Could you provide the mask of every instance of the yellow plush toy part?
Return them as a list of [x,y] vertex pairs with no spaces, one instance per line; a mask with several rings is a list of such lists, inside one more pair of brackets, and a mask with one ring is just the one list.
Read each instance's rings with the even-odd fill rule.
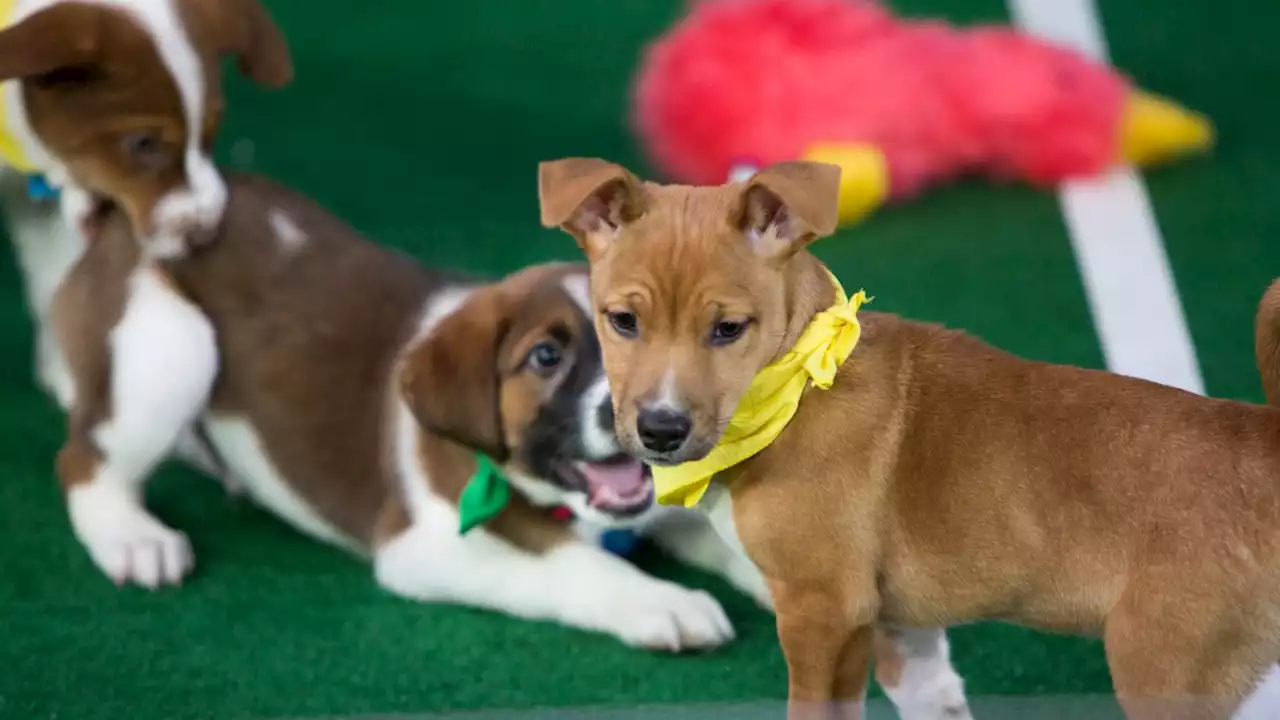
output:
[[[1128,164],[1141,167],[1150,167],[1174,161],[1189,155],[1206,151],[1213,146],[1215,134],[1212,124],[1202,115],[1192,112],[1169,100],[1137,90],[1129,95],[1120,127],[1118,165]],[[889,173],[884,153],[874,146],[863,144],[815,143],[805,154],[803,159],[839,165],[842,170],[839,201],[839,216],[841,225],[856,224],[887,201],[890,195]]]

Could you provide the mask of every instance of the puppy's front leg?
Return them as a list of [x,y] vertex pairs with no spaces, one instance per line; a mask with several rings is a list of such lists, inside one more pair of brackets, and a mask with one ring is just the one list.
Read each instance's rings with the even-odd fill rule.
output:
[[[946,630],[941,628],[926,629],[881,627],[876,630],[873,644],[877,679],[895,707],[901,720],[971,720],[962,679],[952,666]],[[735,535],[722,537],[705,514],[676,507],[659,507],[644,524],[643,532],[665,551],[685,563],[724,578],[736,588],[754,599],[763,608],[773,612],[773,602],[763,576],[747,557]]]
[[127,278],[119,319],[108,328],[102,306],[105,296],[86,274],[73,274],[54,300],[54,321],[71,391],[67,441],[58,456],[58,468],[74,532],[101,571],[118,583],[133,582],[151,588],[180,582],[193,566],[192,551],[185,535],[166,526],[144,508],[142,488],[148,476],[203,407],[216,376],[217,354],[213,328],[205,316],[174,289],[157,268],[141,267]]
[[631,646],[670,651],[713,648],[733,639],[733,628],[717,601],[705,592],[692,590],[646,575],[620,558],[567,534],[540,550],[525,549],[482,526],[460,537],[456,509],[433,495],[428,502],[418,506],[414,524],[378,547],[374,566],[379,583],[392,592],[421,601],[455,603],[485,608],[529,619],[550,620],[586,630],[612,634]]
[[826,589],[811,587],[809,583],[770,582],[776,606],[778,636],[788,668],[788,720],[853,720],[861,717],[870,667],[874,630],[870,624],[858,623],[851,618],[849,603]]

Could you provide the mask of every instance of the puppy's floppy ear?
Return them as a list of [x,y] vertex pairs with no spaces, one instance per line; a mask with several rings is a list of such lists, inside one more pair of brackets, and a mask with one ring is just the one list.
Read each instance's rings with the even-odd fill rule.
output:
[[773,260],[785,259],[818,238],[832,233],[837,228],[839,189],[841,172],[839,166],[825,163],[797,161],[779,163],[761,170],[748,181],[742,193],[736,222],[760,255]]
[[566,158],[539,164],[539,194],[542,224],[546,227],[560,227],[573,236],[590,258],[606,249],[617,231],[643,214],[646,202],[642,185],[636,177],[619,165],[595,158]]
[[238,25],[228,37],[229,44],[228,51],[235,55],[240,72],[261,86],[276,89],[287,85],[293,80],[294,70],[290,49],[287,41],[261,0],[239,0],[227,4],[237,17]]
[[84,65],[97,59],[103,37],[103,7],[77,3],[56,5],[35,13],[18,23],[0,32],[0,80],[24,79],[42,75],[61,69]]
[[498,288],[486,287],[473,292],[456,311],[444,319],[406,354],[397,369],[400,393],[419,425],[425,429],[484,453],[498,462],[506,461],[508,453],[504,439],[500,412],[498,350],[509,324],[508,303]]
[[274,89],[284,87],[292,81],[294,72],[290,49],[287,41],[261,0],[187,0],[187,6],[199,16],[200,29],[209,32],[220,53],[235,57],[239,71],[258,85]]

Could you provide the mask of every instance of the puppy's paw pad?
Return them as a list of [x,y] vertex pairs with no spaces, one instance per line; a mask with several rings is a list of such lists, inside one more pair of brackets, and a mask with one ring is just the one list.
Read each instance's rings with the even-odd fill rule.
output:
[[732,625],[718,602],[706,592],[690,590],[672,585],[663,585],[651,592],[631,597],[624,607],[618,609],[618,635],[627,644],[645,649],[675,652],[712,649],[727,643],[735,637]]

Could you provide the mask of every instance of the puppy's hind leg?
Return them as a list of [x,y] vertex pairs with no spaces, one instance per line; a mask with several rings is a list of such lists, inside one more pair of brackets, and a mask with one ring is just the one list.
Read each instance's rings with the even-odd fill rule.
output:
[[1256,635],[1256,628],[1265,626],[1239,595],[1206,593],[1203,588],[1221,589],[1229,584],[1209,571],[1187,574],[1184,565],[1167,565],[1196,579],[1197,588],[1162,577],[1163,582],[1135,582],[1108,617],[1103,638],[1117,696],[1128,720],[1229,720],[1273,663],[1277,648],[1270,639]]
[[74,276],[55,301],[59,339],[75,392],[68,423],[69,437],[58,457],[58,467],[74,532],[100,570],[117,583],[133,582],[149,588],[178,583],[194,566],[188,538],[154,518],[144,507],[143,483],[206,404],[216,374],[217,356],[213,327],[206,317],[174,288],[157,268],[143,265],[128,276],[120,319],[104,334],[83,322],[94,314],[84,303],[95,301],[95,294],[76,287]]
[[944,629],[899,628],[881,627],[875,635],[875,677],[903,720],[971,720],[972,716],[967,704],[963,682],[951,663],[949,643]]

